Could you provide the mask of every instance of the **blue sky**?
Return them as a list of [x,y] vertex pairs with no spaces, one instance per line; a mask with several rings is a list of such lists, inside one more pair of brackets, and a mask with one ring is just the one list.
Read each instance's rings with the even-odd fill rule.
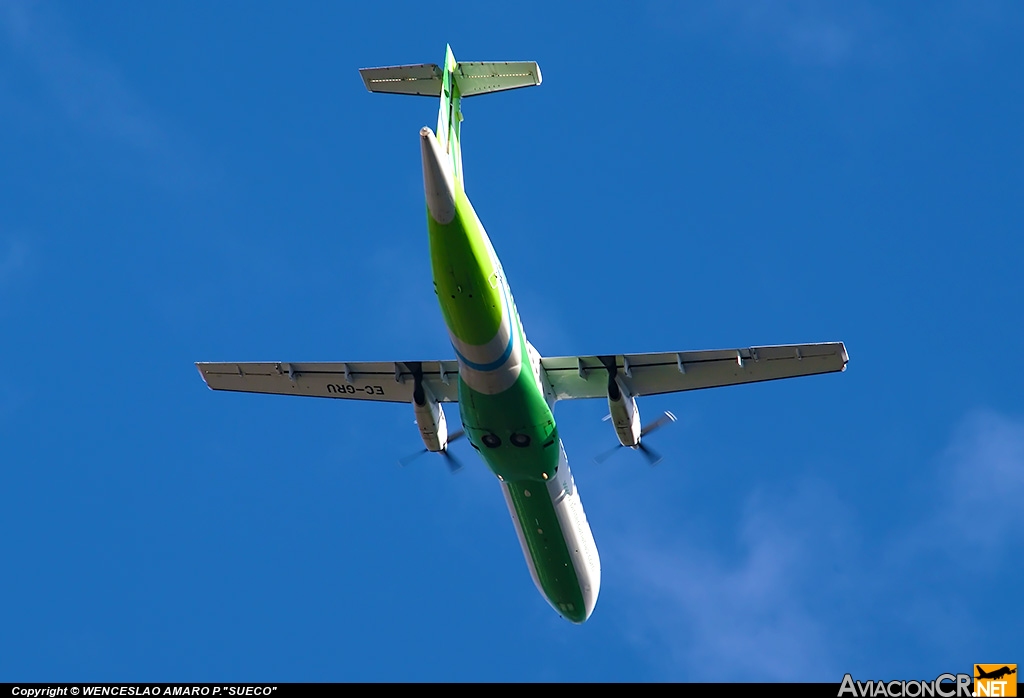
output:
[[[48,680],[812,680],[926,678],[981,662],[1021,662],[1024,461],[1022,277],[1024,207],[1023,11],[1017,3],[694,3],[480,6],[458,11],[413,4],[147,3],[3,3],[0,15],[0,356],[7,371],[0,385],[0,681]],[[559,619],[533,588],[494,476],[460,444],[466,468],[455,477],[430,457],[402,470],[395,460],[420,447],[411,408],[209,392],[193,361],[450,359],[453,355],[431,289],[417,131],[437,118],[434,102],[367,94],[356,71],[364,66],[441,61],[446,40],[461,60],[538,60],[545,76],[542,87],[468,101],[463,136],[467,190],[501,257],[531,341],[545,355],[618,353],[845,340],[851,357],[846,374],[642,399],[648,419],[669,408],[680,418],[653,443],[667,458],[655,469],[627,451],[599,466],[591,459],[615,441],[601,401],[561,403],[555,412],[603,562],[602,592],[592,619],[579,628]]]

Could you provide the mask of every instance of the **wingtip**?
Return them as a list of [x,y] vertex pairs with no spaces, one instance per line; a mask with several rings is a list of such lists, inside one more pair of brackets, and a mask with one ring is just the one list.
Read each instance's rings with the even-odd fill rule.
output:
[[208,383],[207,378],[203,370],[204,363],[200,362],[195,362],[195,366],[201,377],[204,383],[208,388],[208,389],[212,390]]

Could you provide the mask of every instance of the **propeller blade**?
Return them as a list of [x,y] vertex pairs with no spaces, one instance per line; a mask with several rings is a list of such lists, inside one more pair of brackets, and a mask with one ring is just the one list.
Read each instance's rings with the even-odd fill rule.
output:
[[442,454],[451,473],[454,474],[461,470],[463,466],[461,462],[452,454],[446,449]]
[[415,460],[429,451],[425,448],[418,451],[403,457],[398,460],[399,465],[403,467],[408,465]]
[[[403,457],[398,460],[399,464],[404,467],[408,465],[415,460],[424,454],[430,452],[425,448]],[[447,453],[447,445],[445,450],[441,452],[450,459],[449,464],[449,468],[454,472],[458,470],[462,467],[451,455]],[[464,430],[458,430],[449,436],[447,442],[449,444],[465,436]],[[457,464],[454,468],[452,465],[452,460]]]
[[446,447],[442,453],[445,459],[449,469],[452,474],[456,473],[463,468],[463,463],[452,454],[449,447],[451,443],[465,437],[465,431],[461,429],[449,435],[447,442]]
[[604,452],[594,457],[595,462],[599,464],[602,463],[617,452],[623,446],[620,444],[616,444],[616,445]]
[[676,421],[676,418],[673,413],[666,411],[663,415],[654,421],[643,427],[640,433],[641,437],[651,432],[652,432],[665,425]]
[[663,459],[660,454],[644,444],[637,445],[639,450],[647,460],[650,466],[655,466],[660,463]]

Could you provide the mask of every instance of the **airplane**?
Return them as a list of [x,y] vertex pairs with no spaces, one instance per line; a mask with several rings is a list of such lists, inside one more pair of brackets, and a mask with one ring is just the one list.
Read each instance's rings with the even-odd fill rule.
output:
[[[542,84],[537,62],[457,62],[449,45],[442,65],[422,64],[360,69],[362,79],[369,92],[440,98],[436,132],[425,126],[419,131],[433,285],[456,358],[436,360],[314,363],[260,362],[196,363],[209,389],[411,404],[426,451],[452,458],[448,446],[463,435],[499,481],[533,583],[555,611],[574,624],[584,623],[594,611],[601,583],[600,559],[551,409],[558,400],[604,397],[620,446],[642,451],[652,463],[657,460],[641,439],[670,418],[668,413],[653,424],[641,426],[637,397],[846,370],[848,356],[843,342],[746,347],[722,350],[544,357],[528,341],[502,265],[465,191],[461,152],[462,101],[472,97]],[[450,432],[442,403],[458,402],[461,430]]]

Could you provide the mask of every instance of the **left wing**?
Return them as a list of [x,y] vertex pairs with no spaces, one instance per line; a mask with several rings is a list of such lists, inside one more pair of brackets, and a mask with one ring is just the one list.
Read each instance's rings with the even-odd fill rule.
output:
[[420,373],[424,386],[438,402],[453,402],[458,400],[458,363],[451,361],[396,362],[342,362],[312,363],[254,362],[244,363],[196,363],[198,370],[209,387],[214,390],[350,399],[385,402],[412,402],[416,374]]
[[651,395],[825,373],[844,371],[849,358],[842,342],[830,343],[768,346],[721,350],[541,358],[541,366],[556,399],[607,397],[608,370],[605,366],[614,361],[619,376],[634,396]]

